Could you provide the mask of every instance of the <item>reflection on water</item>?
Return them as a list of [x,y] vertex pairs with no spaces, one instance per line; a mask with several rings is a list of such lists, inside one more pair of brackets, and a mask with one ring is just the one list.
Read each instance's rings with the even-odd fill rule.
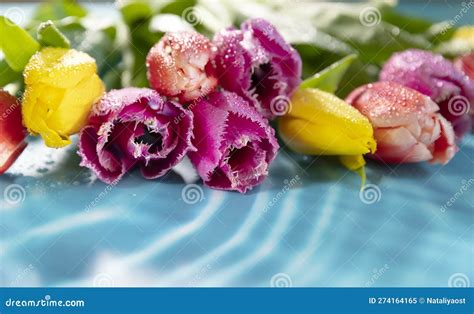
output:
[[[375,184],[377,196],[374,201],[359,193],[359,177],[347,172],[332,159],[300,157],[282,151],[263,185],[247,195],[211,190],[201,186],[189,164],[182,164],[178,171],[156,181],[146,181],[133,172],[115,186],[108,186],[98,181],[85,169],[78,166],[78,158],[73,150],[49,150],[36,140],[32,142],[13,169],[0,179],[0,190],[3,194],[0,209],[0,248],[1,256],[0,285],[5,286],[268,286],[273,285],[314,286],[447,286],[449,277],[460,272],[473,279],[473,206],[474,202],[472,157],[474,150],[472,135],[465,140],[461,151],[448,166],[408,165],[393,167],[370,163],[367,170],[370,183]],[[198,198],[190,202],[182,189],[191,183],[197,183]],[[467,187],[467,192],[461,193],[463,186]],[[456,194],[455,201],[446,205]]]

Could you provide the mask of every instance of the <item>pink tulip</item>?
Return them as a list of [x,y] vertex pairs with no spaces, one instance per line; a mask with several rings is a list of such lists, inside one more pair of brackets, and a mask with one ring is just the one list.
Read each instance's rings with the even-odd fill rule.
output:
[[180,102],[186,103],[206,95],[212,91],[217,85],[217,79],[208,73],[208,65],[213,50],[213,46],[209,39],[198,33],[184,32],[166,33],[156,45],[152,47],[147,56],[147,74],[151,87],[157,91],[163,96],[173,97],[177,97]]
[[397,83],[385,81],[362,86],[356,89],[345,100],[350,103],[369,119],[374,128],[374,134],[377,144],[377,151],[373,157],[388,163],[403,163],[427,161],[434,163],[446,164],[455,154],[457,150],[453,128],[449,122],[439,113],[439,106],[428,97],[412,89],[403,86]]

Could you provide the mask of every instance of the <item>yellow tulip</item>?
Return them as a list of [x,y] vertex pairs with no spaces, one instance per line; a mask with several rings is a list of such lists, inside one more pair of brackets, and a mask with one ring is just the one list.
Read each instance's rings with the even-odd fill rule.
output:
[[24,76],[26,87],[22,104],[23,123],[32,134],[41,135],[48,147],[63,147],[71,143],[69,136],[78,132],[85,124],[94,102],[100,98],[105,89],[103,83],[97,74],[97,67],[94,59],[85,53],[71,49],[47,47],[33,55],[24,69]]
[[350,170],[359,171],[364,180],[362,169],[365,163],[362,154],[373,153],[377,147],[373,135],[373,130],[369,120],[356,109],[341,99],[330,93],[317,89],[308,88],[298,90],[293,94],[289,112],[279,119],[279,134],[288,147],[299,153],[311,155],[335,155],[341,157],[341,162]]

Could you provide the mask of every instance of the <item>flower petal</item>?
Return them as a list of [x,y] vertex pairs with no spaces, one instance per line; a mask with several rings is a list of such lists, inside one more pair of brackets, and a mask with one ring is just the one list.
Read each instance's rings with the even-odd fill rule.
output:
[[376,129],[374,134],[377,140],[378,149],[375,155],[376,157],[381,159],[386,162],[391,163],[406,163],[426,161],[432,159],[433,155],[428,149],[426,145],[419,143],[410,131],[404,127],[396,127],[392,128],[382,128]]
[[439,138],[435,141],[435,145],[433,154],[433,158],[430,162],[434,163],[438,163],[445,164],[454,157],[455,153],[459,150],[455,143],[455,135],[453,129],[447,120],[442,116],[438,114],[438,118],[440,123],[441,130]]

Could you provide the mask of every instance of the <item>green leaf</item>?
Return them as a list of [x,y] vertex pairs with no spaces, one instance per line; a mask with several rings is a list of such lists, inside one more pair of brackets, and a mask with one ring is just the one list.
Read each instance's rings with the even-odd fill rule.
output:
[[355,59],[357,59],[357,55],[351,54],[314,75],[314,76],[309,78],[302,82],[300,86],[302,88],[317,88],[327,92],[334,93],[343,77],[346,72]]
[[10,67],[12,69],[17,72],[21,72],[24,68],[33,54],[40,49],[40,44],[27,32],[7,18],[3,16],[0,16],[0,50],[2,50],[5,57],[6,62]]
[[51,20],[49,20],[40,24],[38,28],[37,35],[38,39],[43,46],[48,46],[65,48],[69,48],[70,44],[69,40],[64,36],[54,24]]
[[356,88],[362,85],[370,83],[378,80],[379,73],[380,69],[376,65],[362,62],[360,59],[356,59],[348,69],[344,75],[338,87],[336,94],[339,98],[344,99],[351,92]]

